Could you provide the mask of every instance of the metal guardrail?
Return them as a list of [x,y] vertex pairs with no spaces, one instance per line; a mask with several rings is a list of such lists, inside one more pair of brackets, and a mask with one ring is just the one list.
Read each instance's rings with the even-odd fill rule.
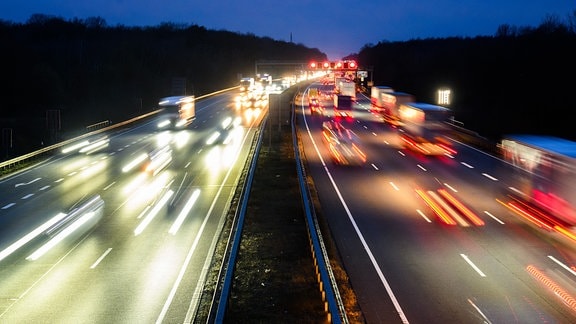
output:
[[[298,178],[308,229],[308,234],[318,276],[319,284],[326,310],[331,323],[348,323],[345,309],[339,294],[338,287],[328,260],[328,254],[323,242],[319,224],[317,222],[313,205],[310,198],[310,191],[307,185],[304,168],[300,156],[294,119],[296,114],[291,106],[291,119],[293,143],[297,165]],[[254,154],[248,172],[248,177],[242,190],[235,225],[234,233],[230,240],[230,253],[225,253],[228,258],[226,264],[233,265],[237,256],[241,239],[243,224],[257,162],[258,155],[262,144],[264,132],[259,133]],[[228,266],[219,277],[222,283],[214,317],[214,323],[223,323],[228,304],[234,271],[234,266]],[[265,129],[268,118],[266,118],[261,129]],[[208,315],[209,320],[212,321],[212,315]]]
[[[107,132],[114,129],[125,126],[134,122],[147,118],[160,112],[163,109],[158,109],[151,112],[132,118],[128,120],[99,129],[49,146],[40,149],[11,159],[0,163],[0,170],[6,170],[32,159],[37,158],[44,154],[52,152],[65,146],[85,138]],[[236,87],[227,88],[204,95],[196,97],[195,100],[198,100],[206,98],[238,88],[240,86],[234,86]],[[92,127],[88,127],[90,130]]]
[[310,197],[310,190],[307,184],[304,165],[300,157],[298,141],[297,130],[295,124],[295,109],[291,106],[291,120],[293,144],[297,166],[297,171],[301,194],[308,227],[308,233],[317,271],[320,288],[323,293],[323,296],[329,316],[329,322],[334,323],[348,323],[345,308],[341,298],[336,280],[332,271],[328,257],[328,253],[324,244],[312,201]]

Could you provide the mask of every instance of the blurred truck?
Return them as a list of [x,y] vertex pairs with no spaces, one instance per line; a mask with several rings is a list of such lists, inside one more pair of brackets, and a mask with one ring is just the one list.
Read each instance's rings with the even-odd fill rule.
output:
[[352,96],[336,94],[332,97],[334,98],[333,110],[335,118],[353,118],[352,111]]
[[404,147],[420,153],[424,155],[452,155],[456,153],[452,147],[451,143],[447,138],[451,131],[449,123],[453,117],[452,111],[448,108],[441,106],[426,103],[414,102],[410,103],[401,104],[399,108],[399,119],[400,123],[399,130]]
[[380,115],[383,121],[393,126],[400,126],[399,107],[403,104],[407,104],[415,102],[415,97],[410,94],[402,92],[381,92],[380,96],[382,108],[380,112]]
[[382,100],[381,94],[383,93],[387,93],[394,92],[394,89],[388,86],[372,86],[371,89],[371,106],[372,111],[376,112],[380,112],[384,107]]
[[348,81],[340,81],[339,86],[340,91],[339,92],[340,95],[345,95],[350,96],[353,101],[357,100],[356,99],[356,85],[354,82]]
[[241,78],[239,84],[239,91],[242,92],[249,92],[254,90],[255,86],[255,79],[251,77],[243,77],[245,78]]
[[[503,136],[500,146],[503,159],[516,167],[513,174],[514,186],[508,186],[510,195],[537,208],[557,220],[561,220],[571,227],[576,226],[576,142],[552,136],[519,134]],[[544,213],[533,213],[540,216]]]
[[169,128],[176,129],[183,128],[189,125],[196,117],[195,108],[195,96],[171,96],[162,98],[161,98],[158,105],[161,110],[159,114],[160,118],[158,125],[159,128]]

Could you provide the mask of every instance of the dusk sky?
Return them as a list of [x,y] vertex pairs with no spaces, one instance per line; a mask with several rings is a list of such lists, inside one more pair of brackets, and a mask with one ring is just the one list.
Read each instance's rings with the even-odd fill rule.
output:
[[381,41],[402,41],[419,38],[460,36],[467,37],[494,35],[498,27],[503,24],[521,27],[537,27],[546,17],[554,16],[566,23],[576,9],[576,0],[410,0],[399,1],[379,0],[348,1],[338,0],[287,0],[283,1],[265,0],[243,1],[221,0],[11,0],[1,0],[0,5],[0,20],[25,23],[31,15],[37,13],[60,17],[64,19],[98,17],[104,18],[109,26],[121,25],[128,26],[156,26],[165,22],[190,25],[195,24],[213,30],[225,30],[299,43],[311,48],[317,48],[328,55],[329,59],[334,60],[359,51],[365,44],[375,44]]

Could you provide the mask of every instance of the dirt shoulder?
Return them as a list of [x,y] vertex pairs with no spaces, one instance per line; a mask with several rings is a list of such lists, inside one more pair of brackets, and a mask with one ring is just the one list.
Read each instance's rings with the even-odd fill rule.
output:
[[[288,323],[327,323],[329,318],[326,311],[311,250],[303,205],[298,183],[296,164],[291,131],[291,127],[287,126],[282,129],[281,135],[273,139],[272,145],[260,152],[249,200],[229,304],[226,316],[227,323],[263,322]],[[352,323],[360,323],[364,322],[361,312],[345,271],[340,263],[337,251],[330,237],[329,230],[325,222],[319,219],[334,275],[337,280],[341,297],[345,306],[348,320]],[[320,204],[314,192],[313,181],[309,177],[308,184],[312,189],[312,196],[316,210],[321,215]]]

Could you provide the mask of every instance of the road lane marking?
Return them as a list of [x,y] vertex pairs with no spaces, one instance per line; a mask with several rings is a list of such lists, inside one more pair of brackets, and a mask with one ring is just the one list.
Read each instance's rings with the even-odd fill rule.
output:
[[24,200],[29,198],[33,196],[35,194],[29,194],[24,196],[20,199]]
[[569,267],[554,257],[550,255],[547,257],[549,258],[556,263],[569,272],[573,275],[576,276],[576,271],[573,270]]
[[21,183],[15,184],[15,187],[23,186],[24,185],[28,185],[40,180],[41,180],[41,178],[37,178],[35,179],[30,181],[26,183]]
[[90,267],[92,269],[94,269],[107,255],[111,252],[112,248],[108,248]]
[[432,222],[421,210],[417,209],[417,211],[416,209],[417,213],[421,215],[421,217],[423,217],[428,223],[432,223]]
[[15,205],[15,203],[10,203],[6,205],[1,208],[2,209],[7,209]]
[[482,175],[494,181],[498,181],[498,179],[488,174],[484,173],[482,173]]
[[465,162],[461,162],[461,164],[471,169],[475,168],[471,165]]
[[444,187],[445,186],[451,190],[456,193],[457,192],[459,192],[454,188],[449,185],[450,184],[444,183]]
[[490,324],[491,322],[485,315],[478,306],[473,303],[472,300],[468,299],[468,301],[477,312],[484,318],[485,322],[486,323]]
[[460,254],[463,259],[478,273],[481,277],[486,277],[486,276],[465,254]]
[[503,225],[504,224],[505,224],[504,222],[499,219],[495,216],[490,213],[491,212],[485,211],[483,212],[495,220],[499,223]]

